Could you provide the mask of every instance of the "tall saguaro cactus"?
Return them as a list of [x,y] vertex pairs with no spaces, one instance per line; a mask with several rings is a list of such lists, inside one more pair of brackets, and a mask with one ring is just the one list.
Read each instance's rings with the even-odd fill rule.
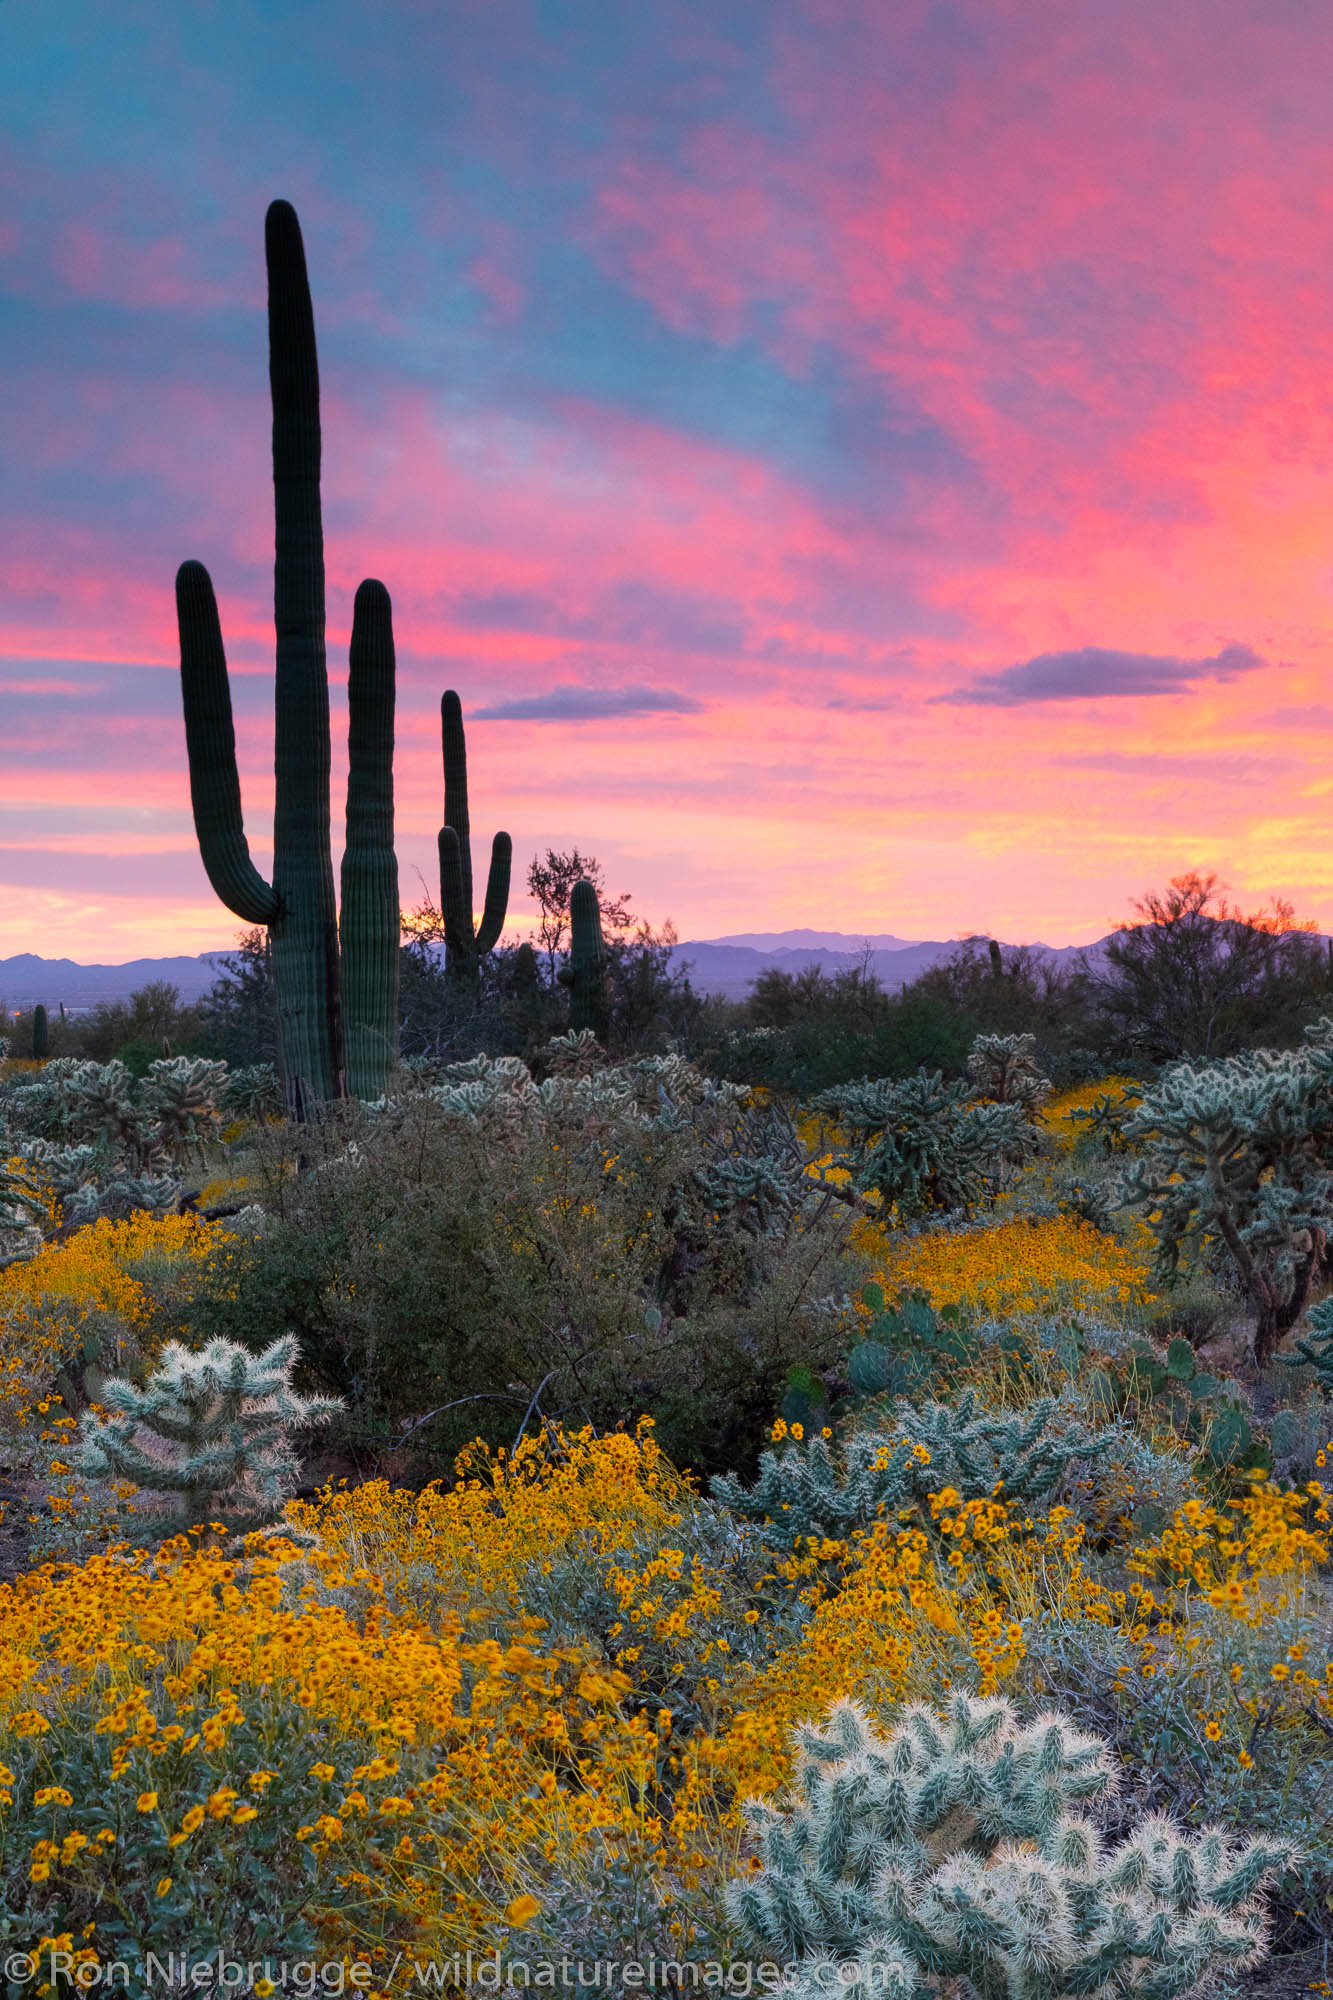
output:
[[[176,579],[182,686],[195,826],[206,871],[221,900],[246,922],[269,927],[287,1103],[296,1117],[344,1091],[344,1065],[339,946],[330,835],[330,729],[326,664],[318,371],[311,300],[299,223],[290,203],[274,201],[266,217],[275,530],[275,792],[273,881],[266,883],[251,861],[243,822],[230,693],[220,624],[211,579],[200,562],[183,563]],[[378,1096],[397,1041],[396,992],[382,972],[390,945],[398,951],[398,909],[388,912],[386,844],[391,858],[393,653],[389,601],[382,585],[367,582],[358,593],[352,644],[353,676],[349,846],[343,877],[353,896],[343,920],[356,984],[355,1090]]]
[[450,975],[465,983],[476,979],[481,959],[496,945],[505,920],[512,859],[512,844],[508,832],[498,832],[494,837],[481,925],[474,924],[473,883],[468,802],[465,738],[459,697],[452,689],[443,694],[441,704],[445,823],[438,835],[441,887],[441,906],[445,924],[446,965]]

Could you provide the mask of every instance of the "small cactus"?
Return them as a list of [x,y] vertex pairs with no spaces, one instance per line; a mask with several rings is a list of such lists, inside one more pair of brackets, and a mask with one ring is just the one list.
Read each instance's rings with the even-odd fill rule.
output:
[[170,1510],[156,1521],[169,1532],[219,1521],[234,1526],[272,1518],[295,1482],[297,1468],[288,1437],[292,1430],[328,1421],[341,1405],[326,1398],[302,1399],[292,1390],[290,1378],[297,1358],[295,1337],[288,1334],[258,1355],[220,1338],[197,1353],[169,1341],[144,1388],[114,1376],[101,1385],[98,1399],[111,1409],[109,1417],[87,1412],[81,1420],[76,1467],[89,1478],[120,1478],[145,1491],[170,1496]]
[[1036,1062],[1036,1038],[1033,1034],[981,1035],[974,1040],[967,1062],[973,1093],[981,1101],[1018,1105],[1026,1117],[1033,1118],[1053,1089],[1052,1082],[1039,1071]]
[[1281,1358],[1286,1366],[1308,1366],[1313,1370],[1317,1384],[1324,1396],[1333,1399],[1333,1298],[1328,1298],[1310,1308],[1306,1316],[1307,1336],[1297,1340],[1295,1353]]

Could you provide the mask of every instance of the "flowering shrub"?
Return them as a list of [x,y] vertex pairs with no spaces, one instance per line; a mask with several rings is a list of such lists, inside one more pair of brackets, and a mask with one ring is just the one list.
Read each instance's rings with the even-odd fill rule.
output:
[[936,1309],[954,1304],[987,1319],[1015,1319],[1081,1312],[1126,1316],[1153,1302],[1147,1265],[1137,1254],[1085,1222],[1064,1215],[1034,1220],[1015,1220],[989,1228],[902,1236],[887,1231],[874,1219],[864,1218],[853,1227],[852,1243],[870,1257],[886,1293],[922,1291]]
[[93,1926],[93,1947],[226,1939],[259,1949],[277,1937],[317,1935],[322,1950],[487,1949],[508,1937],[521,1904],[528,1937],[561,1948],[610,1924],[619,1942],[677,1954],[690,1923],[720,1948],[728,1935],[721,1897],[741,1838],[740,1795],[777,1790],[790,1777],[790,1729],[849,1693],[879,1712],[957,1679],[994,1688],[1015,1672],[1037,1602],[1085,1609],[1098,1596],[1079,1555],[1080,1529],[1063,1509],[1029,1529],[997,1503],[936,1494],[931,1535],[887,1526],[778,1560],[672,1470],[644,1428],[634,1437],[546,1436],[509,1457],[483,1450],[464,1456],[457,1487],[411,1495],[374,1484],[291,1509],[292,1538],[251,1541],[242,1560],[186,1537],[152,1555],[105,1552],[0,1589],[1,1756],[8,1771],[5,1902],[36,1935]]
[[63,1243],[47,1243],[31,1258],[0,1271],[0,1437],[23,1427],[40,1401],[52,1395],[58,1370],[79,1355],[119,1365],[180,1328],[180,1309],[189,1290],[189,1277],[225,1238],[226,1230],[188,1215],[156,1217],[141,1213],[122,1221],[101,1220],[77,1231]]

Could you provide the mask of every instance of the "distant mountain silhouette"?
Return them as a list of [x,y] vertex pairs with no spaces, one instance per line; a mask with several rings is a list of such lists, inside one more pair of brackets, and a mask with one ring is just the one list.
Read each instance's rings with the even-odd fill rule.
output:
[[199,955],[136,959],[120,964],[80,964],[68,958],[47,959],[28,952],[0,959],[0,1002],[11,1010],[41,1003],[54,1010],[62,1001],[69,1008],[81,1009],[129,997],[133,992],[153,981],[166,981],[178,987],[185,1002],[196,1000],[211,988],[218,975],[217,962],[229,953],[226,947],[216,952]]
[[[755,979],[769,968],[796,973],[816,964],[828,975],[860,965],[869,947],[869,966],[888,990],[896,990],[957,949],[958,939],[913,941],[886,934],[856,934],[798,929],[680,942],[673,954],[673,964],[689,964],[695,991],[742,999]],[[200,998],[218,978],[218,961],[228,953],[224,948],[200,955],[134,959],[123,964],[80,964],[68,958],[47,959],[30,952],[0,959],[0,1004],[12,1010],[42,1004],[80,1010],[121,999],[154,980],[175,984],[186,1003]],[[1083,947],[1034,947],[1059,961]],[[1086,948],[1095,958],[1105,940]]]
[[[673,953],[673,964],[688,964],[695,991],[743,999],[755,979],[768,969],[796,973],[817,965],[828,976],[868,963],[868,968],[889,992],[898,990],[958,950],[960,939],[910,941],[884,934],[855,934],[795,930],[781,933],[743,934],[710,940],[682,941]],[[1038,942],[1030,948],[1058,962],[1086,950],[1095,961],[1106,943],[1104,938],[1089,946],[1050,947]],[[1005,952],[1015,948],[1001,940]]]

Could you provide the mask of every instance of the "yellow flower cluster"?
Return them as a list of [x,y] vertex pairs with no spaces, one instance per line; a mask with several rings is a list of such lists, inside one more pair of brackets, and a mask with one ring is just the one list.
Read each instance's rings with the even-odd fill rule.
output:
[[1127,1090],[1134,1086],[1134,1079],[1113,1074],[1094,1082],[1075,1085],[1047,1099],[1038,1112],[1038,1121],[1061,1151],[1071,1151],[1090,1125],[1092,1108],[1099,1099],[1106,1098],[1113,1107],[1123,1103]]
[[[1191,1499],[1156,1538],[1132,1551],[1126,1564],[1135,1579],[1116,1599],[1118,1617],[1137,1652],[1136,1672],[1144,1680],[1173,1675],[1183,1688],[1192,1686],[1216,1667],[1226,1668],[1227,1705],[1199,1713],[1204,1742],[1229,1741],[1242,1770],[1253,1768],[1252,1747],[1265,1731],[1307,1731],[1311,1722],[1324,1735],[1333,1734],[1333,1661],[1309,1671],[1306,1640],[1291,1633],[1325,1627],[1322,1590],[1315,1578],[1333,1554],[1333,1517],[1329,1494],[1317,1479],[1298,1491],[1284,1490],[1254,1471],[1247,1490],[1221,1509]],[[1235,1647],[1228,1644],[1228,1628],[1242,1639]]]
[[221,1225],[209,1224],[192,1215],[160,1217],[140,1213],[121,1221],[102,1219],[73,1233],[64,1243],[47,1243],[30,1259],[0,1270],[0,1429],[23,1425],[50,1390],[68,1344],[70,1315],[76,1324],[99,1312],[113,1316],[133,1332],[152,1317],[152,1285],[165,1269],[209,1255],[226,1234]]
[[952,1304],[986,1317],[1007,1319],[1075,1312],[1117,1313],[1151,1302],[1148,1265],[1136,1254],[1078,1217],[1060,1216],[1011,1221],[991,1228],[903,1237],[866,1218],[856,1223],[853,1244],[874,1261],[875,1273],[887,1293],[922,1292],[937,1309]]
[[[736,1575],[708,1569],[689,1551],[699,1496],[663,1458],[646,1424],[634,1436],[548,1435],[508,1455],[478,1446],[461,1458],[458,1486],[412,1494],[373,1484],[290,1509],[295,1540],[252,1538],[242,1559],[184,1540],[151,1557],[112,1551],[0,1588],[0,1735],[11,1804],[27,1798],[28,1866],[59,1887],[62,1911],[93,1921],[97,1905],[165,1910],[183,1858],[216,1895],[244,1901],[255,1870],[290,1870],[292,1899],[316,1909],[329,1947],[491,1948],[518,1925],[544,1924],[559,1895],[611,1865],[654,1903],[715,1901],[739,1851],[742,1794],[779,1788],[790,1776],[790,1727],[852,1693],[882,1712],[896,1698],[930,1696],[954,1678],[1001,1686],[1023,1657],[1023,1619],[1087,1606],[1097,1595],[1080,1566],[1078,1533],[1061,1510],[1036,1524],[943,1488],[935,1497],[933,1534],[891,1523],[772,1562],[757,1543]],[[571,1601],[607,1603],[603,1645],[555,1641]]]

